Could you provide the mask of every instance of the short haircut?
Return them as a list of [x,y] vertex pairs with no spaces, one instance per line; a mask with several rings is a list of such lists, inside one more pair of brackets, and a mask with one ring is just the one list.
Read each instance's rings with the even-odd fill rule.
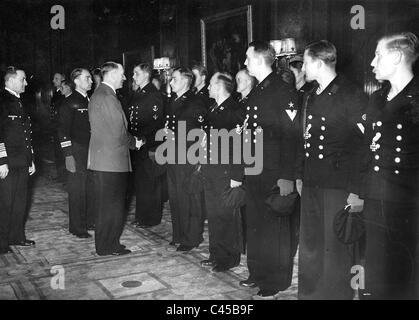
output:
[[400,33],[396,33],[388,35],[382,37],[379,41],[386,41],[386,48],[389,50],[399,50],[403,53],[405,57],[407,62],[413,64],[417,59],[419,55],[419,42],[417,36],[411,32],[402,32]]
[[66,78],[65,74],[61,72],[56,72],[55,71],[54,76],[58,74],[59,75],[62,77],[62,80],[65,80]]
[[73,91],[75,87],[74,83],[74,80],[70,81],[71,80],[63,80],[61,83],[61,85],[65,85],[69,86]]
[[191,69],[192,70],[198,70],[199,74],[202,76],[208,76],[208,73],[207,68],[200,64],[198,64],[194,65]]
[[147,78],[150,80],[153,74],[153,69],[150,64],[146,63],[141,63],[137,65],[134,68],[138,67],[139,68],[144,72],[148,73],[149,77]]
[[4,77],[4,81],[6,82],[11,78],[13,78],[17,76],[17,71],[21,70],[22,71],[24,70],[17,68],[13,66],[8,66],[10,67],[7,67]]
[[234,82],[233,77],[228,73],[224,73],[218,72],[214,74],[217,84],[218,82],[222,84],[224,88],[228,93],[232,93],[234,88]]
[[337,52],[336,48],[332,43],[327,40],[321,40],[319,41],[313,42],[309,44],[305,47],[305,51],[307,51],[307,54],[313,58],[319,59],[321,60],[327,65],[331,67],[335,67],[337,60]]
[[110,61],[111,62],[106,62],[101,66],[101,70],[102,80],[105,76],[105,75],[113,70],[118,69],[119,65],[117,63]]
[[90,72],[86,69],[82,68],[77,68],[75,69],[71,72],[70,77],[71,80],[74,84],[75,79],[76,79],[81,75],[83,71],[85,71]]
[[250,80],[251,82],[251,88],[253,88],[256,84],[257,81],[255,77],[250,75],[248,69],[246,68],[244,69],[242,69],[238,71],[238,73],[236,75],[241,72],[245,74]]
[[250,43],[249,46],[254,48],[254,52],[258,55],[261,55],[267,65],[272,66],[273,62],[274,62],[276,57],[274,48],[267,42],[258,40],[257,40]]
[[194,76],[191,70],[192,69],[190,69],[186,67],[178,67],[173,70],[173,72],[178,71],[182,77],[187,79],[188,81],[188,87],[190,87],[193,82],[194,78]]
[[96,68],[91,71],[91,72],[93,76],[98,76],[102,79],[101,69],[100,68]]

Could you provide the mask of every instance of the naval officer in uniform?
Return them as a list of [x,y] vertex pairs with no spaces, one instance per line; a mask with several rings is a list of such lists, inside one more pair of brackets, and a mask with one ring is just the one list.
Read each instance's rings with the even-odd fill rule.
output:
[[31,121],[21,102],[21,94],[24,92],[27,85],[25,72],[21,69],[13,67],[8,67],[4,77],[4,88],[0,93],[0,254],[13,253],[8,245],[25,246],[31,246],[36,245],[34,241],[26,239],[25,232],[25,226],[27,215],[26,209],[27,202],[28,180],[29,176],[35,172],[35,166],[33,160],[33,154],[31,136]]
[[366,225],[365,282],[365,299],[419,299],[418,264],[419,224],[419,78],[412,72],[412,67],[419,55],[419,42],[417,36],[410,32],[385,35],[378,42],[373,60],[371,64],[377,80],[386,82],[383,87],[372,95],[366,116],[367,123],[365,140],[366,144],[365,153],[367,154],[365,182],[366,189],[363,195],[365,199],[364,214]]
[[157,131],[163,127],[163,98],[161,94],[151,82],[151,78],[153,69],[149,64],[142,63],[134,67],[133,72],[133,79],[138,89],[136,90],[128,108],[129,132],[144,142],[144,146],[138,151],[133,151],[133,162],[135,177],[136,203],[136,209],[135,220],[133,224],[139,227],[149,227],[157,225],[161,222],[163,206],[162,197],[162,176],[165,172],[154,160],[155,149],[158,144],[155,140],[155,135]]
[[59,112],[59,118],[58,135],[63,153],[65,158],[65,164],[68,174],[69,214],[69,232],[79,238],[87,238],[91,237],[87,231],[88,221],[88,208],[92,205],[88,200],[92,198],[87,195],[90,191],[88,185],[88,179],[87,160],[90,137],[90,126],[88,112],[88,102],[89,104],[88,92],[91,88],[93,82],[90,74],[88,70],[81,68],[76,68],[71,73],[70,78],[75,88],[72,94],[65,98]]
[[[223,149],[224,145],[218,138],[218,143],[213,142],[212,129],[220,130],[224,129],[228,132],[234,129],[244,121],[244,111],[231,95],[234,87],[233,79],[229,74],[221,73],[215,73],[211,79],[209,87],[209,94],[215,101],[214,105],[208,111],[206,126],[205,163],[201,168],[204,179],[204,189],[206,208],[208,215],[209,249],[209,259],[201,261],[201,266],[212,266],[213,272],[224,272],[240,264],[240,255],[242,251],[242,224],[240,211],[223,206],[222,194],[227,187],[235,188],[242,186],[244,175],[242,164],[233,164],[234,142],[241,146],[241,134],[234,131],[233,135],[238,135],[236,140],[229,141],[228,148]],[[229,163],[223,164],[221,161],[223,153],[229,155]],[[236,151],[240,150],[236,147]]]
[[[275,59],[275,51],[268,43],[257,41],[250,44],[246,52],[246,65],[250,75],[255,77],[258,81],[258,85],[252,90],[246,104],[245,113],[245,120],[242,127],[244,131],[244,144],[250,144],[256,151],[256,157],[263,157],[263,165],[262,172],[255,172],[251,175],[246,173],[247,198],[246,203],[247,233],[247,261],[249,272],[249,279],[239,282],[243,286],[258,286],[260,290],[253,298],[258,299],[275,299],[278,292],[287,289],[291,283],[293,261],[291,247],[290,217],[277,217],[268,210],[265,204],[265,200],[272,188],[278,184],[282,196],[289,195],[294,189],[296,148],[298,133],[298,115],[297,94],[295,89],[280,79],[272,70],[272,65]],[[263,145],[263,154],[257,155],[258,143]]]
[[316,85],[303,98],[303,120],[304,136],[301,146],[302,157],[297,172],[300,187],[302,178],[301,219],[299,242],[299,286],[298,295],[299,299],[352,299],[352,291],[350,286],[352,261],[348,248],[338,240],[333,231],[333,219],[336,213],[348,203],[358,208],[363,204],[359,198],[360,188],[360,176],[356,164],[359,159],[364,129],[362,117],[367,104],[366,95],[356,86],[335,70],[337,55],[335,46],[326,39],[308,45],[305,50],[303,68],[307,81],[317,81]]
[[[189,164],[187,158],[185,163],[179,163],[178,144],[178,125],[186,124],[186,135],[189,130],[203,127],[207,110],[202,100],[196,97],[191,89],[193,78],[193,74],[191,70],[187,68],[179,67],[173,71],[170,84],[172,89],[175,94],[170,101],[167,107],[165,126],[166,130],[170,129],[174,135],[168,137],[170,143],[174,143],[176,152],[176,164],[167,164],[167,171],[170,207],[171,211],[173,231],[173,239],[171,245],[181,244],[175,249],[178,251],[189,251],[198,246],[203,240],[203,226],[204,228],[202,201],[200,189],[196,190],[189,190],[191,179],[193,174],[197,174],[196,170],[197,166]],[[187,141],[186,149],[193,143]],[[186,137],[180,137],[180,139],[186,139]],[[186,150],[180,150],[180,152],[186,152]]]

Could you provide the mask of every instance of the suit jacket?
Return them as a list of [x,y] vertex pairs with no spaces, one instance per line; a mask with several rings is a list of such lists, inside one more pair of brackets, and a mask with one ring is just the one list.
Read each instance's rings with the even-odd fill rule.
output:
[[135,149],[135,139],[127,130],[127,121],[120,102],[115,93],[108,85],[102,83],[95,91],[90,100],[88,107],[89,118],[91,129],[91,136],[89,145],[88,160],[88,169],[97,171],[114,172],[127,172],[132,171],[129,148]]
[[29,167],[31,165],[33,158],[33,152],[31,144],[31,123],[30,118],[25,111],[20,99],[4,89],[0,93],[0,165],[8,164],[9,169]]

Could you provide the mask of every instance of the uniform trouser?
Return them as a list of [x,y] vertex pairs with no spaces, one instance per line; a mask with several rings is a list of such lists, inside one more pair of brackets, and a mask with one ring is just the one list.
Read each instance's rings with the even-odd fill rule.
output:
[[[141,153],[135,156],[135,178],[136,200],[136,209],[135,218],[141,225],[154,226],[160,224],[162,217],[163,204],[162,197],[162,176],[156,176],[154,167],[159,165],[153,162],[148,156],[144,157],[141,157]],[[138,153],[142,151],[137,151]]]
[[92,227],[95,225],[95,221],[96,217],[95,218],[96,211],[94,207],[95,202],[94,191],[93,193],[94,188],[93,173],[93,171],[89,170],[87,170],[87,180],[86,184],[87,194],[87,211],[86,222],[88,227]]
[[417,203],[394,203],[386,201],[374,200],[366,199],[364,205],[364,216],[366,224],[365,281],[365,294],[362,296],[367,299],[419,299],[419,283],[418,279],[419,267],[418,255],[419,245],[419,207]]
[[249,272],[249,277],[256,283],[260,290],[267,294],[273,294],[285,290],[291,285],[293,265],[292,243],[295,242],[296,234],[296,230],[292,230],[294,215],[278,218],[268,211],[265,202],[268,193],[276,183],[280,173],[276,170],[271,170],[264,168],[262,174],[255,176],[246,176],[247,194],[246,199],[247,245],[247,261]]
[[93,216],[92,212],[92,197],[91,195],[92,191],[89,184],[90,180],[90,175],[87,169],[87,161],[88,147],[83,147],[73,142],[73,156],[75,160],[76,168],[76,173],[70,173],[69,171],[67,175],[68,179],[68,185],[67,185],[69,196],[69,232],[75,234],[82,234],[87,232],[88,221],[87,223],[88,216]]
[[27,166],[23,168],[15,169],[11,169],[5,179],[0,179],[0,248],[4,249],[11,245],[19,243],[26,240],[25,231],[25,224],[27,216],[27,202],[28,180],[29,175]]
[[209,249],[210,256],[209,259],[215,262],[218,266],[230,268],[236,266],[240,263],[240,255],[243,250],[242,246],[243,242],[242,237],[242,224],[240,208],[234,210],[230,208],[223,207],[222,202],[222,194],[224,190],[230,183],[230,178],[227,171],[225,171],[223,167],[207,165],[203,170],[205,181],[204,186],[205,202],[208,215]]
[[119,240],[123,230],[125,215],[125,206],[128,172],[109,172],[93,171],[96,218],[95,229],[95,239],[96,253],[104,255],[119,251],[121,247]]
[[167,165],[168,188],[173,232],[173,242],[188,246],[198,246],[203,240],[203,232],[204,226],[201,193],[191,193],[187,190],[194,168],[193,166],[188,164],[182,165],[173,164],[175,165]]
[[330,189],[310,187],[303,187],[301,203],[301,219],[299,241],[298,299],[352,299],[353,293],[351,286],[352,248],[340,242],[334,232],[333,223],[335,215],[339,210],[343,209],[347,202],[348,192],[340,189]]

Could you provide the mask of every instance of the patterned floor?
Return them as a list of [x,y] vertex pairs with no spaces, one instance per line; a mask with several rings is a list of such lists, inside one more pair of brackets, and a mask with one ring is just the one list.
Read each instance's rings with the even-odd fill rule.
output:
[[[178,253],[170,250],[169,243],[171,235],[170,207],[166,203],[163,220],[159,226],[147,229],[136,229],[130,225],[135,209],[135,198],[130,206],[128,220],[120,242],[133,251],[130,255],[121,256],[101,257],[95,254],[93,239],[78,239],[68,233],[68,220],[67,197],[64,184],[52,180],[45,169],[34,178],[32,189],[33,194],[29,220],[26,229],[28,238],[36,241],[36,247],[30,248],[12,247],[13,254],[0,255],[0,298],[9,300],[18,299],[30,300],[49,299],[80,299],[84,300],[97,299],[150,299],[197,300],[204,299],[237,300],[250,299],[257,289],[242,288],[237,284],[241,280],[247,278],[246,258],[243,254],[240,265],[226,273],[212,273],[210,269],[201,267],[198,262],[208,257],[208,239],[207,228],[204,235],[205,242],[198,248],[188,253]],[[292,286],[280,295],[280,299],[297,299],[297,262],[295,262],[294,274]]]

